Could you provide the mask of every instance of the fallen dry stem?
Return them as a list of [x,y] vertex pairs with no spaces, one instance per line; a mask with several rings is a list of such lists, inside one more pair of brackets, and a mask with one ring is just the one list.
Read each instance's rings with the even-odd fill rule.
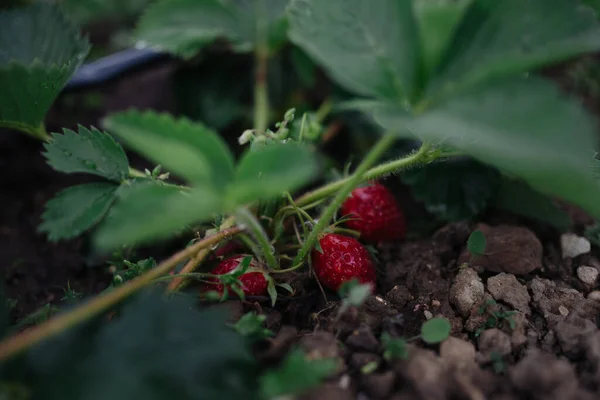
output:
[[63,332],[71,327],[105,311],[154,281],[155,279],[167,274],[179,263],[195,255],[200,251],[211,247],[223,240],[241,232],[242,228],[234,227],[219,232],[196,243],[178,252],[146,273],[112,290],[99,295],[69,312],[60,314],[44,323],[6,339],[0,343],[0,360],[5,360],[50,337]]

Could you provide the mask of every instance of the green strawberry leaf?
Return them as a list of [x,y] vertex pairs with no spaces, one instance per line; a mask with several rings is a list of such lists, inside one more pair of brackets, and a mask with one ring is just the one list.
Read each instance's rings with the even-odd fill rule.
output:
[[600,187],[590,167],[590,161],[598,147],[595,124],[591,116],[586,113],[580,105],[564,97],[555,86],[540,78],[531,77],[498,80],[462,93],[438,105],[419,116],[412,117],[403,109],[384,103],[369,102],[367,108],[379,124],[392,131],[410,132],[422,140],[442,141],[456,149],[470,155],[481,162],[495,167],[507,173],[523,179],[536,190],[547,195],[558,196],[581,207],[596,217],[600,217]]
[[502,180],[490,206],[508,211],[518,215],[533,219],[550,224],[558,230],[563,232],[568,230],[571,226],[571,220],[568,214],[561,208],[550,198],[534,190],[527,184],[519,180],[511,179],[506,177]]
[[317,173],[316,157],[308,147],[292,142],[284,144],[272,144],[257,150],[249,150],[242,157],[238,164],[235,181],[229,189],[227,198],[240,205],[253,201],[271,199],[287,191],[292,191],[309,182]]
[[567,60],[575,56],[600,49],[600,24],[593,10],[583,4],[581,0],[474,0],[456,31],[452,42],[445,53],[428,90],[430,95],[441,90],[453,92],[458,88],[467,87],[497,77],[532,71],[542,66]]
[[473,0],[413,0],[413,7],[418,24],[422,48],[423,50],[422,58],[426,77],[435,69],[449,45],[454,33],[466,10]]
[[335,359],[320,359],[310,360],[302,350],[298,349],[294,349],[288,355],[281,366],[265,373],[260,380],[261,393],[263,398],[268,399],[286,398],[301,394],[316,386],[333,373],[337,367],[337,363]]
[[345,88],[361,95],[388,99],[399,102],[410,98],[417,73],[417,60],[419,56],[418,33],[412,10],[412,2],[407,0],[379,0],[375,2],[360,0],[292,0],[289,9],[289,39],[301,48],[320,65],[326,69],[332,78]]
[[234,178],[234,159],[226,144],[218,134],[199,122],[193,122],[185,118],[176,119],[167,114],[158,114],[151,111],[142,112],[131,110],[110,115],[103,121],[106,127],[133,149],[169,170],[174,174],[184,178],[193,183],[199,183],[219,189],[223,189]]
[[257,400],[258,367],[252,357],[246,340],[227,325],[228,312],[220,307],[197,311],[195,298],[185,295],[167,297],[157,290],[147,290],[133,297],[108,324],[96,321],[72,329],[33,348],[16,362],[7,365],[3,376],[11,380],[16,379],[30,389],[31,399],[92,400],[110,399],[119,400],[142,399],[152,400],[185,399],[213,400],[219,398]]
[[95,245],[101,250],[110,250],[126,244],[142,244],[155,240],[166,238],[189,225],[210,220],[217,213],[222,211],[223,198],[210,187],[196,187],[188,191],[172,186],[168,186],[152,181],[147,181],[128,187],[121,187],[118,202],[112,207],[110,212],[98,229],[95,235]]
[[0,98],[0,126],[16,129],[46,139],[43,121],[50,107],[66,83],[85,58],[89,50],[89,43],[80,36],[76,28],[70,24],[57,7],[46,3],[36,3],[31,6],[0,12],[0,77],[0,84],[3,94]]
[[67,15],[80,26],[93,22],[101,20],[126,19],[138,16],[153,0],[62,0],[61,5]]
[[67,129],[63,129],[63,134],[53,133],[50,142],[44,144],[45,152],[43,153],[52,169],[65,173],[86,173],[100,176],[115,182],[120,182],[128,176],[129,166],[127,157],[121,146],[109,135],[94,128],[88,129],[80,125],[77,133]]
[[42,216],[43,221],[37,230],[47,233],[49,240],[54,241],[73,238],[92,228],[102,220],[116,199],[116,192],[119,186],[111,183],[89,183],[70,187],[61,191],[52,199],[46,203],[46,209]]
[[422,167],[402,172],[402,181],[410,186],[414,197],[419,201],[423,203],[428,212],[436,215],[446,221],[456,221],[469,219],[478,215],[486,209],[494,194],[499,182],[500,175],[496,170],[471,159],[463,159],[429,164]]
[[285,37],[281,32],[285,32],[285,8],[289,0],[161,0],[152,4],[142,17],[136,31],[136,37],[141,44],[150,46],[174,53],[185,58],[190,58],[196,55],[207,45],[213,42],[218,38],[226,38],[231,42],[235,50],[245,52],[252,50],[257,40],[257,33],[259,24],[264,23],[271,48],[278,46]]

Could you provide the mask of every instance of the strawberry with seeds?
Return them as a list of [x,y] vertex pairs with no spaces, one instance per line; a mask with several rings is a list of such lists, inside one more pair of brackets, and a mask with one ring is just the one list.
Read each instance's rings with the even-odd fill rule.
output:
[[[255,269],[260,269],[260,268],[253,258],[250,262],[247,272],[240,276],[238,279],[241,284],[241,288],[246,296],[263,296],[267,295],[268,283],[263,273]],[[237,268],[244,259],[245,257],[240,255],[222,260],[219,264],[211,273],[215,275],[223,275],[229,273]],[[221,294],[224,292],[223,284],[217,283],[219,284],[209,284],[204,287],[208,291],[215,291]],[[219,282],[215,277],[209,280],[216,283]]]
[[371,183],[370,185],[354,189],[348,199],[346,199],[341,208],[341,214],[352,218],[345,223],[348,228],[357,231],[361,234],[361,239],[366,242],[375,243],[403,239],[406,234],[406,224],[404,215],[392,193],[384,186],[379,183]]
[[313,268],[318,279],[322,285],[332,290],[337,291],[344,282],[356,279],[361,283],[370,283],[375,291],[376,279],[376,271],[370,253],[360,242],[353,238],[333,233],[327,233],[320,238],[319,242],[322,252],[317,249],[312,250],[312,260]]

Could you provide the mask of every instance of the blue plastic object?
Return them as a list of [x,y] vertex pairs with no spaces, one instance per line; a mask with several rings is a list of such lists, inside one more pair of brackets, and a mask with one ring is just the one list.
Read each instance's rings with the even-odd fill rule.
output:
[[147,65],[156,61],[169,58],[168,54],[149,49],[142,49],[130,48],[82,65],[76,72],[67,84],[63,90],[75,90],[98,85],[115,78],[127,72]]

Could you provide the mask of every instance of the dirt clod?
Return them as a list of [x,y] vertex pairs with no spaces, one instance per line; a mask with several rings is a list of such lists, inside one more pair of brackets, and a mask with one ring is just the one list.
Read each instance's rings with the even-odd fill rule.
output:
[[510,336],[499,329],[495,328],[491,328],[482,332],[478,340],[478,347],[484,362],[485,361],[489,361],[493,353],[503,356],[510,354],[512,350],[512,345]]
[[578,382],[574,371],[572,367],[567,361],[558,359],[554,356],[537,350],[532,350],[525,358],[509,370],[509,376],[514,386],[529,398],[542,400],[553,399],[559,400],[564,399],[575,399],[578,391]]
[[[486,254],[477,257],[474,264],[492,272],[504,272],[518,275],[522,275],[530,273],[542,267],[542,263],[543,247],[540,241],[532,231],[524,227],[507,225],[499,225],[494,227],[484,224],[478,224],[475,229],[481,230],[487,239]],[[466,262],[472,257],[465,247],[460,258],[460,262]]]
[[356,352],[351,355],[350,361],[350,365],[357,370],[359,370],[368,364],[375,363],[378,365],[381,365],[383,359],[378,355],[373,353],[363,352]]
[[559,322],[554,329],[559,343],[564,353],[568,356],[574,358],[578,356],[581,351],[585,348],[585,339],[597,331],[595,324],[588,320],[573,314],[563,321]]
[[460,270],[460,271],[456,277],[453,285],[451,286],[449,295],[450,297],[450,303],[455,306],[463,317],[469,316],[474,306],[483,300],[485,292],[484,284],[482,282],[476,271],[470,268],[465,268]]
[[406,286],[402,285],[395,285],[386,295],[386,300],[394,307],[398,309],[404,308],[407,303],[413,298]]
[[440,345],[440,357],[445,364],[449,367],[461,370],[475,365],[476,350],[473,344],[455,337],[450,337]]
[[496,301],[503,301],[526,315],[530,315],[531,311],[529,305],[531,298],[526,287],[519,282],[513,274],[500,273],[488,279],[487,284],[487,288]]
[[317,331],[313,333],[302,337],[299,342],[300,347],[306,352],[307,358],[312,360],[331,359],[338,359],[338,368],[337,372],[341,372],[345,370],[346,366],[341,354],[338,342],[333,334],[323,331]]
[[355,349],[360,351],[373,352],[377,352],[379,348],[379,342],[375,336],[371,328],[365,325],[362,325],[357,329],[350,334],[346,340],[346,344],[351,347]]
[[545,279],[535,278],[529,283],[532,295],[532,301],[536,308],[543,316],[551,329],[559,322],[563,320],[573,311],[580,316],[595,321],[600,307],[600,303],[592,300],[588,300],[584,298],[582,293],[572,288],[559,287],[556,282]]
[[448,375],[445,367],[440,358],[432,351],[423,349],[414,348],[410,353],[409,360],[396,365],[395,371],[411,383],[414,390],[420,397],[418,398],[435,400],[448,398]]
[[391,393],[394,387],[396,375],[393,371],[390,370],[382,373],[375,373],[363,376],[362,379],[362,385],[369,398],[374,400],[387,398]]

